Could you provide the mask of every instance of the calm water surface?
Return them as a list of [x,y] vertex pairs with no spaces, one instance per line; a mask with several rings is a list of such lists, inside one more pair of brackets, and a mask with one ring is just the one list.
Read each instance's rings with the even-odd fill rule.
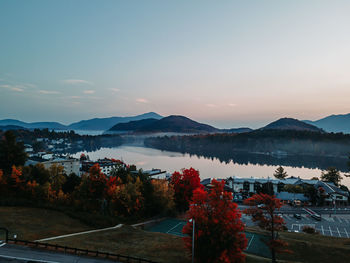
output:
[[[138,169],[149,170],[147,169],[158,168],[171,173],[178,171],[183,168],[188,168],[192,167],[200,171],[201,179],[210,178],[226,178],[231,176],[246,177],[272,177],[274,172],[278,166],[270,165],[244,164],[238,164],[231,161],[227,163],[223,162],[216,158],[206,158],[193,155],[164,151],[149,148],[134,146],[125,146],[125,145],[115,148],[102,148],[93,152],[81,152],[74,155],[78,159],[81,153],[87,154],[93,160],[106,157],[120,159],[129,164],[135,164]],[[299,176],[302,178],[307,179],[313,177],[320,177],[322,170],[287,166],[283,166],[290,176]],[[350,187],[350,178],[344,178],[342,183]]]

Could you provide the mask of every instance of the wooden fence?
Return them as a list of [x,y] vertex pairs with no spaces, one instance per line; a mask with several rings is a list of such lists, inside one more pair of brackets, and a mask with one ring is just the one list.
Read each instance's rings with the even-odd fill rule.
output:
[[69,253],[77,255],[91,256],[118,261],[120,262],[131,263],[158,263],[153,261],[145,259],[117,254],[105,252],[83,249],[75,248],[64,246],[57,245],[46,243],[28,241],[26,240],[12,239],[8,238],[8,243],[23,245],[32,247],[49,249],[50,250],[54,250],[66,253]]

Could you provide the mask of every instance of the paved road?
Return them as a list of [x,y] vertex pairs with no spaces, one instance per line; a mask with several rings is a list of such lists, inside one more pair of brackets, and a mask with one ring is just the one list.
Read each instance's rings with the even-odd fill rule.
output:
[[13,262],[27,262],[29,261],[47,263],[101,263],[116,262],[109,260],[98,259],[91,257],[82,257],[74,255],[61,253],[42,250],[30,248],[22,246],[6,244],[0,244],[0,262],[6,261]]

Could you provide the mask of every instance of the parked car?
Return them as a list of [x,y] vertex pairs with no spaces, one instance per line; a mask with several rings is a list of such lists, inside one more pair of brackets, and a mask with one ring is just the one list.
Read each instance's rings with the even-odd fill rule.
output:
[[294,216],[296,219],[301,219],[301,214],[299,214],[295,213]]

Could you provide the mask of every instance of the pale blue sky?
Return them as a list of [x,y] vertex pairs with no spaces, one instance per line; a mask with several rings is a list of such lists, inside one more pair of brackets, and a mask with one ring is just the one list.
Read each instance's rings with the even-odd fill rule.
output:
[[116,1],[60,0],[54,1],[0,0],[0,118],[14,118],[26,121],[59,121],[66,124],[77,120],[98,117],[134,115],[150,111],[164,115],[179,114],[220,127],[232,127],[243,126],[258,127],[278,118],[287,116],[302,119],[317,119],[330,114],[350,113],[350,1],[202,1]]

